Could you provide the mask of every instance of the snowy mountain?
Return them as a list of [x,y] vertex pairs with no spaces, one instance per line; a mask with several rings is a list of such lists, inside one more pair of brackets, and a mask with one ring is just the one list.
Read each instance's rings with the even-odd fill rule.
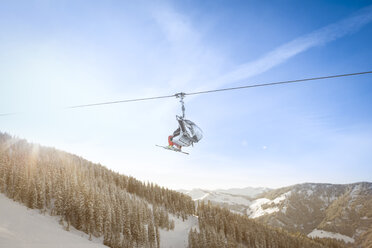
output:
[[257,196],[270,190],[269,188],[265,188],[261,187],[257,188],[251,187],[239,189],[236,188],[223,190],[225,189],[209,190],[198,189],[188,190],[177,190],[180,192],[188,195],[195,201],[203,200],[207,202],[208,201],[215,203],[223,207],[227,207],[231,210],[240,213],[244,213],[246,207],[251,205],[253,200]]
[[194,200],[199,200],[210,201],[216,204],[228,207],[231,211],[240,213],[256,220],[274,227],[283,228],[292,232],[300,232],[312,237],[326,237],[341,240],[352,245],[359,245],[368,242],[372,242],[371,236],[372,230],[372,183],[363,182],[352,184],[342,185],[322,184],[306,183],[273,190],[266,190],[252,198],[245,195],[234,195],[213,191],[214,192],[200,190],[187,192]]
[[[0,133],[0,247],[54,247],[54,241],[64,247],[105,247],[101,243],[112,248],[129,248],[133,247],[150,248],[173,248],[260,247],[289,247],[318,248],[332,247],[339,248],[344,246],[329,240],[319,240],[277,229],[272,228],[251,218],[203,201],[196,205],[190,196],[150,183],[144,183],[134,178],[116,173],[99,164],[95,164],[75,155],[54,149],[29,143],[25,140],[14,138],[9,135]],[[273,192],[262,189],[243,189],[244,195],[235,195],[237,188],[230,191],[212,192],[197,191],[194,195],[204,199],[213,196],[222,204],[232,203],[242,206],[256,202],[257,208],[265,209],[258,199],[258,194],[264,195]],[[284,192],[270,200],[272,204],[281,204],[288,195]],[[353,195],[357,195],[359,191],[355,189]]]
[[249,211],[250,216],[258,218],[259,221],[266,223],[272,226],[284,228],[290,231],[299,231],[313,237],[327,237],[339,239],[349,243],[361,244],[367,240],[362,236],[372,228],[372,183],[361,182],[353,184],[343,185],[321,184],[302,184],[280,189],[265,193],[261,199],[268,199],[270,201],[259,206],[267,213],[260,215],[255,215]]
[[179,192],[184,193],[190,196],[195,200],[200,200],[206,198],[215,199],[213,198],[218,198],[222,199],[225,197],[233,196],[237,196],[241,197],[243,196],[249,199],[255,198],[257,195],[261,194],[270,190],[269,188],[260,187],[254,188],[256,187],[248,187],[246,188],[236,188],[228,189],[206,190],[201,189],[185,190],[178,190]]
[[234,188],[225,190],[223,189],[219,189],[215,191],[218,192],[233,195],[237,195],[246,196],[252,198],[254,198],[259,195],[263,193],[271,190],[270,188],[262,187],[248,187],[244,188]]

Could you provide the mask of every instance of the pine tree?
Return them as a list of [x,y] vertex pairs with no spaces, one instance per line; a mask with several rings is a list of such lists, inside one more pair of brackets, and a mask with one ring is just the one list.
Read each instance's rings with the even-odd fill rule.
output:
[[156,225],[155,229],[156,243],[156,247],[160,247],[160,236],[158,227]]
[[152,248],[155,246],[156,238],[155,230],[154,229],[154,225],[151,219],[150,222],[149,222],[147,230],[148,230],[148,235],[149,247]]
[[94,208],[94,219],[95,225],[94,229],[95,229],[98,235],[98,236],[102,234],[103,230],[103,204],[100,197],[98,196],[97,196],[93,199],[95,199]]
[[32,180],[31,185],[31,193],[29,197],[29,204],[28,206],[33,209],[36,209],[38,205],[38,194],[36,186],[34,180]]

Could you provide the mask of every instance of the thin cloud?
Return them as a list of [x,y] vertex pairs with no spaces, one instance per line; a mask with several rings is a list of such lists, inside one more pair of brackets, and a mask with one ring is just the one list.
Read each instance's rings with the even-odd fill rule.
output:
[[203,35],[198,28],[194,27],[190,17],[177,11],[169,5],[155,6],[151,11],[151,15],[158,28],[159,33],[162,35],[162,42],[166,45],[161,60],[168,59],[169,62],[167,70],[168,75],[168,83],[172,90],[181,90],[194,89],[200,81],[207,82],[216,76],[218,71],[225,67],[225,56],[219,51],[215,49],[203,41]]
[[246,79],[267,71],[276,66],[281,64],[296,55],[306,51],[311,48],[322,45],[342,37],[356,32],[372,21],[372,5],[370,5],[353,14],[352,16],[332,24],[328,25],[309,34],[302,36],[283,45],[266,54],[260,58],[256,60],[239,66],[234,70],[224,75],[220,76],[218,80],[214,80],[214,83],[206,87],[217,87],[241,80]]
[[178,13],[169,7],[159,7],[154,11],[152,12],[152,16],[164,33],[166,38],[172,45],[177,46],[181,44],[199,43],[199,34],[192,26],[188,18],[182,14]]

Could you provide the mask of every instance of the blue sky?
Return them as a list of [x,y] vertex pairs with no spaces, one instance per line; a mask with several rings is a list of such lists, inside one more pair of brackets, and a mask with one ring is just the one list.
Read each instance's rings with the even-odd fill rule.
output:
[[372,45],[372,1],[134,1],[13,1],[2,4],[0,15],[0,113],[23,112],[17,115],[0,117],[0,130],[42,144],[72,152],[124,174],[172,188],[225,188],[255,186],[277,187],[306,182],[346,183],[372,180],[372,77],[367,75],[292,85],[285,85],[186,97],[186,116],[198,124],[204,131],[204,139],[193,148],[184,148],[192,154],[188,156],[156,148],[155,144],[166,144],[168,135],[177,127],[175,116],[181,111],[177,99],[170,99],[68,110],[62,108],[72,105],[161,95],[284,80],[371,70]]

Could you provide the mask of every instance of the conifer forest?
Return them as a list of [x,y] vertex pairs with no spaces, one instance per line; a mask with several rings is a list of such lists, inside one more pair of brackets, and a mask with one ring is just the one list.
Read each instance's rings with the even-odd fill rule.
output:
[[91,237],[103,237],[104,244],[113,248],[146,247],[153,248],[161,247],[161,240],[158,229],[173,230],[176,225],[170,216],[185,220],[190,216],[197,215],[199,222],[199,228],[189,230],[189,247],[251,247],[264,248],[295,247],[344,247],[341,243],[330,240],[312,240],[301,234],[292,234],[282,230],[271,228],[246,217],[209,203],[200,202],[195,203],[190,197],[178,192],[150,183],[144,183],[133,178],[113,172],[101,165],[92,163],[78,156],[51,148],[29,143],[25,140],[12,137],[4,133],[0,133],[0,192],[32,209],[38,209],[41,213],[60,217],[60,224],[68,231],[71,226],[86,233]]

